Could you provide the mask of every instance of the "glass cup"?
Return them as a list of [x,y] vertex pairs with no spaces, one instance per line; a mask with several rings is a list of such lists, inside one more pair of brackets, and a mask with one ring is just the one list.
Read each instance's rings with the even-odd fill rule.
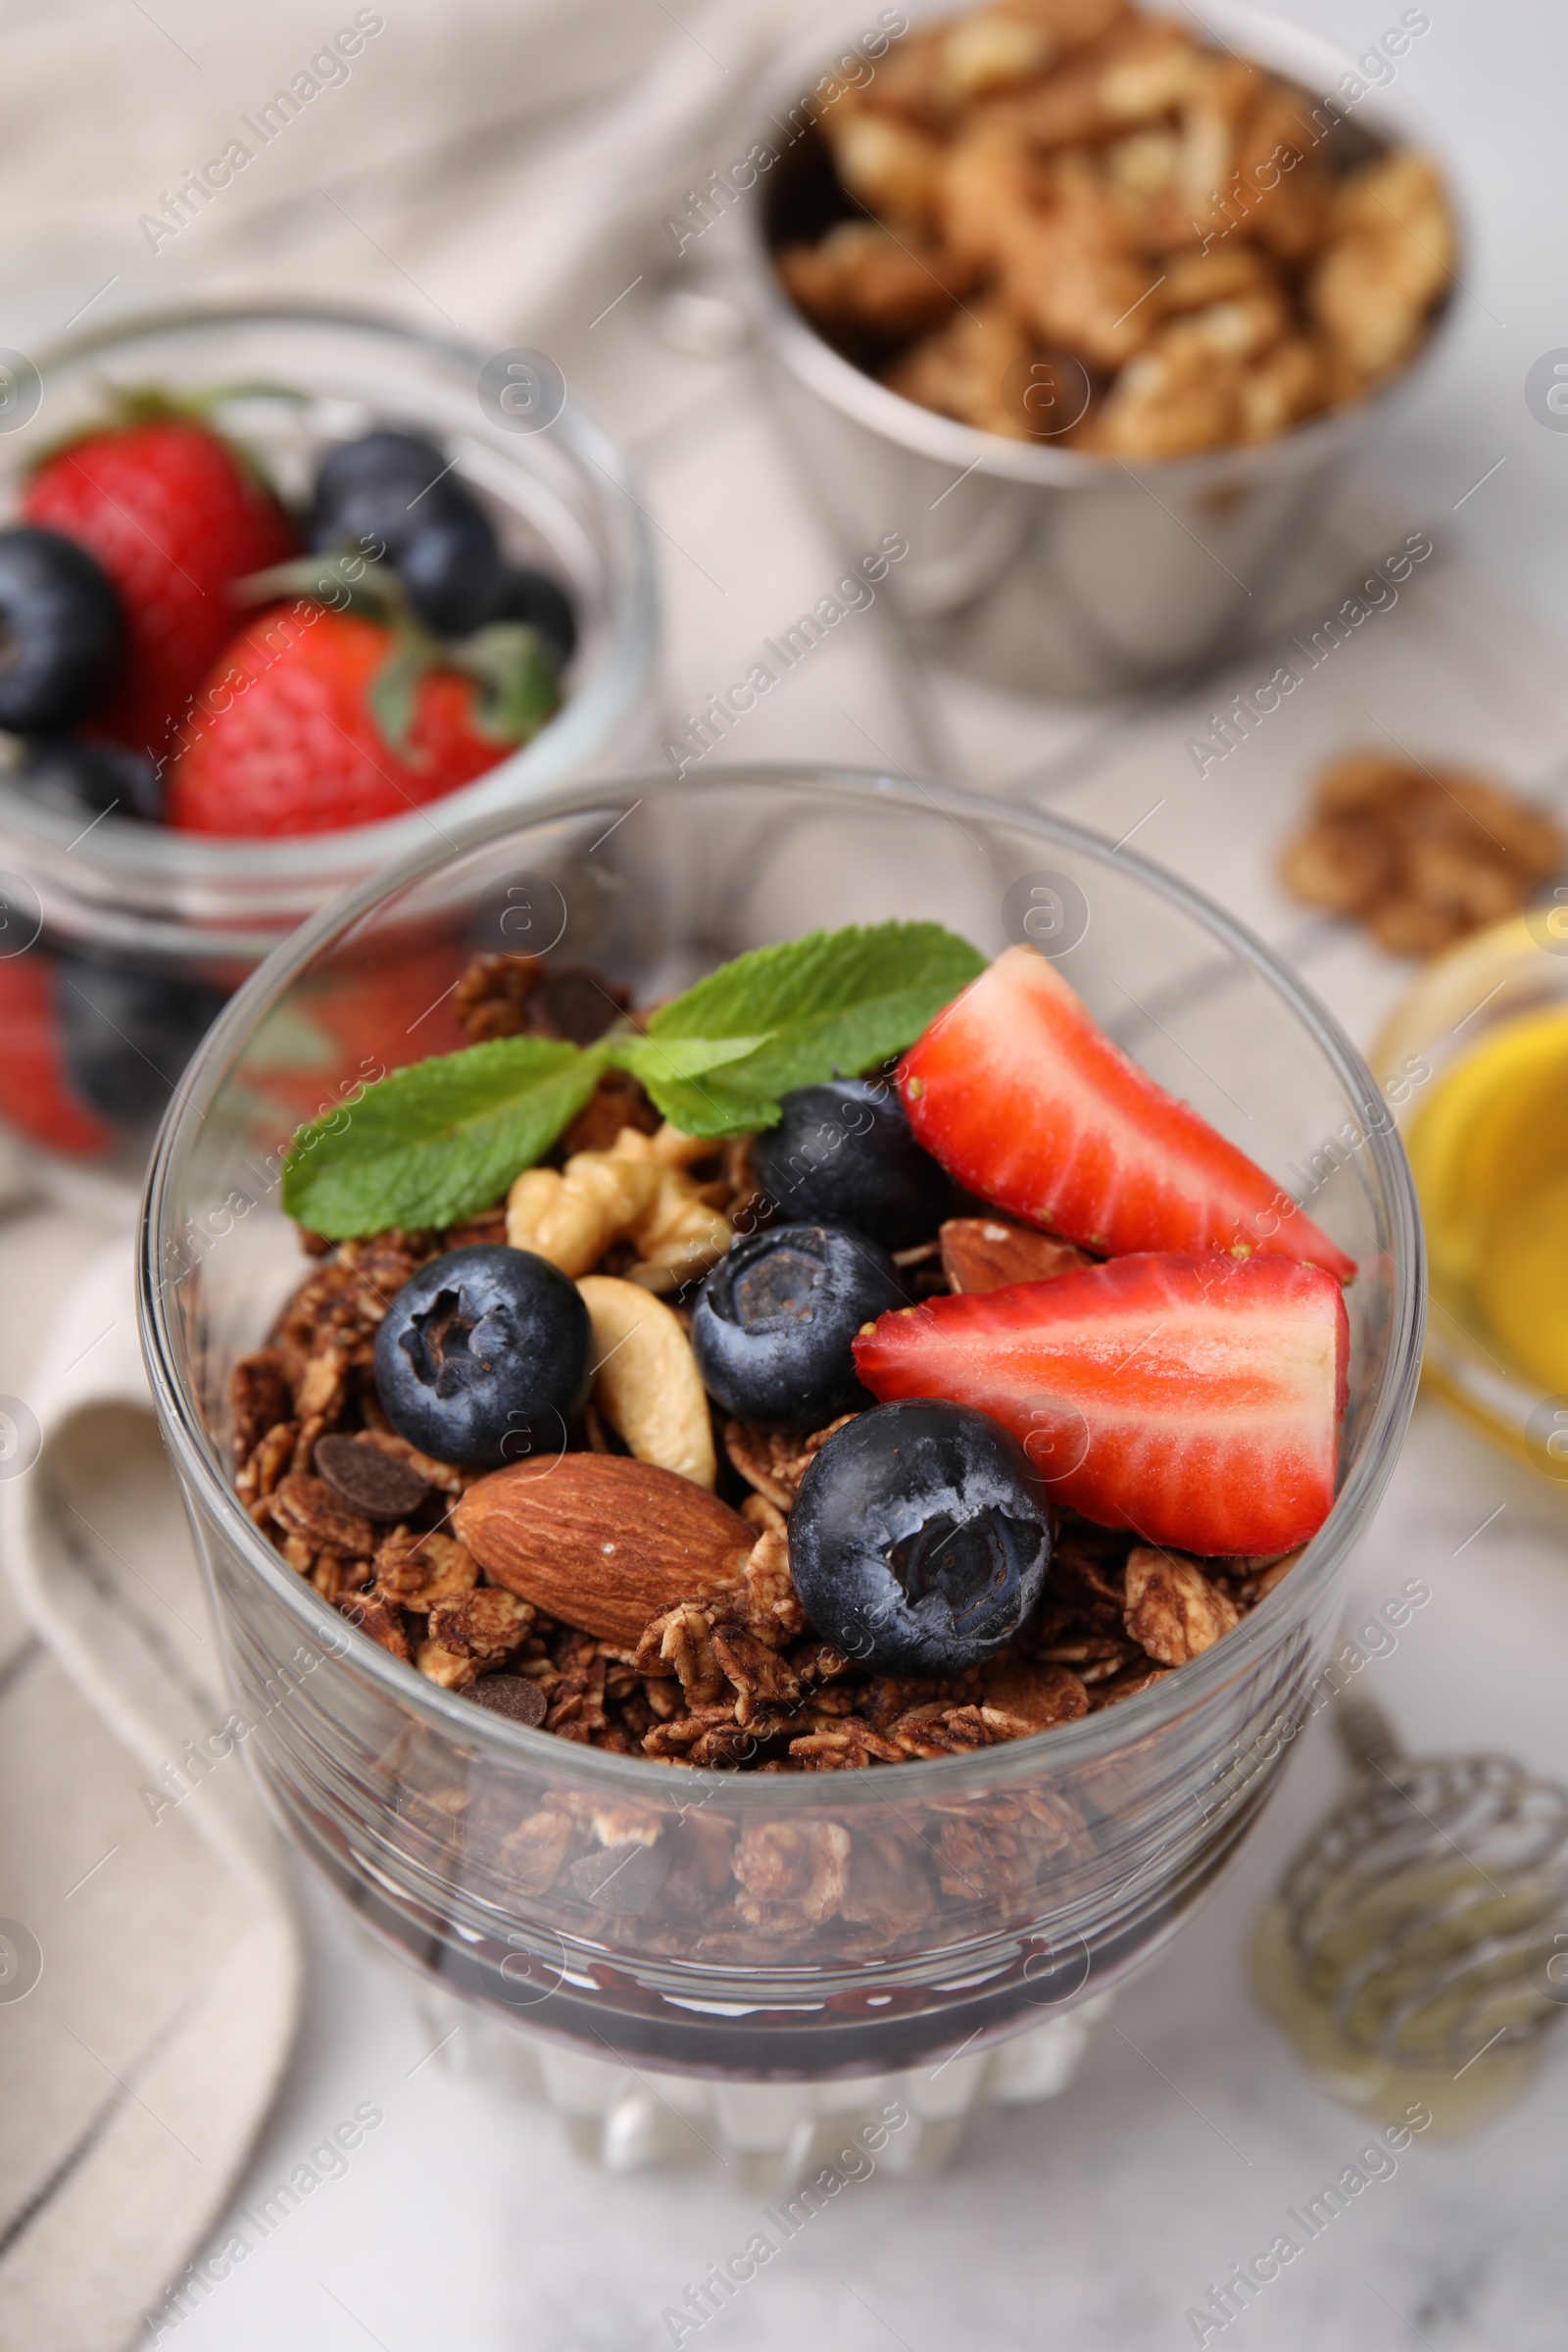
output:
[[[314,919],[247,983],[212,1030],[161,1133],[146,1194],[141,1301],[149,1375],[207,1573],[252,1764],[288,1837],[374,1931],[444,1991],[598,2060],[775,2085],[922,2067],[965,2046],[973,2054],[1094,1998],[1174,1934],[1256,1821],[1336,1622],[1348,1553],[1384,1490],[1411,1405],[1421,1347],[1421,1241],[1409,1174],[1376,1086],[1331,1018],[1243,928],[1174,878],[1057,817],[876,774],[795,766],[564,789],[526,813],[471,823]],[[1272,1171],[1308,1160],[1325,1137],[1358,1134],[1313,1200],[1313,1215],[1360,1263],[1348,1299],[1353,1346],[1338,1501],[1290,1573],[1233,1634],[1145,1693],[1041,1736],[963,1757],[818,1777],[674,1769],[528,1731],[430,1684],[348,1627],[264,1539],[231,1491],[226,1381],[306,1269],[275,1190],[290,1122],[266,1097],[268,1039],[341,972],[447,943],[461,953],[507,948],[517,908],[573,960],[589,959],[649,1003],[735,954],[821,927],[901,917],[941,919],[988,955],[1030,938],[1054,956],[1112,1035]],[[320,1080],[350,1110],[359,1069],[347,1055]]]
[[[651,539],[618,453],[567,394],[520,415],[491,392],[485,353],[390,319],[301,305],[182,310],[116,324],[38,356],[36,406],[19,395],[0,418],[0,463],[13,508],[25,472],[55,442],[105,417],[113,392],[148,388],[211,402],[213,421],[253,451],[286,501],[303,503],[321,449],[382,423],[434,435],[496,523],[509,558],[552,574],[570,594],[580,628],[560,712],[536,737],[457,793],[381,824],[288,839],[221,839],[177,833],[114,812],[96,821],[44,807],[0,767],[0,1005],[8,1046],[0,1064],[0,1120],[49,1156],[52,1180],[83,1167],[139,1185],[151,1137],[189,1055],[221,1004],[266,954],[329,897],[474,816],[515,808],[573,777],[615,772],[652,753],[658,616]],[[315,1105],[317,1070],[330,1066],[348,1040],[318,1023],[288,1039],[274,1034],[273,1084],[291,1075],[302,1112]],[[379,989],[378,1015],[415,1021],[455,976],[439,951]],[[433,1015],[420,1038],[427,1053],[457,1043]],[[359,1034],[360,1010],[338,990],[337,1024]]]

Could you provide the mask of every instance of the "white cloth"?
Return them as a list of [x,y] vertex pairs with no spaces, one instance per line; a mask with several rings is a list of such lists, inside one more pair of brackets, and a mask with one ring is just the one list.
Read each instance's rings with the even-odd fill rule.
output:
[[[278,0],[264,11],[215,10],[203,0],[162,0],[156,16],[110,0],[39,9],[4,33],[0,210],[15,243],[0,235],[0,288],[44,280],[37,332],[58,332],[80,307],[83,325],[211,289],[312,295],[402,310],[414,323],[498,339],[513,332],[571,340],[637,271],[674,254],[662,220],[671,201],[722,157],[709,152],[723,117],[741,107],[752,71],[781,28],[765,0],[710,0],[674,16],[652,0],[416,0],[386,10],[341,8],[336,28],[310,0]],[[339,28],[360,44],[348,59],[334,48]]]
[[[274,1837],[235,1751],[199,1771],[181,1758],[187,1740],[214,1746],[227,1710],[196,1560],[154,1421],[137,1345],[129,1243],[73,1216],[25,1215],[0,1234],[0,1288],[11,1313],[5,1378],[38,1417],[43,1448],[33,1467],[0,1485],[0,1539],[22,1619],[6,1625],[0,1669],[0,1880],[7,1911],[35,1942],[42,1969],[33,1987],[0,2007],[0,2330],[7,2347],[114,2346],[177,2278],[193,2238],[218,2216],[274,2092],[298,2020],[301,1944]],[[14,1360],[26,1306],[49,1337],[30,1368]],[[19,1992],[36,1966],[30,1945],[11,1932]]]

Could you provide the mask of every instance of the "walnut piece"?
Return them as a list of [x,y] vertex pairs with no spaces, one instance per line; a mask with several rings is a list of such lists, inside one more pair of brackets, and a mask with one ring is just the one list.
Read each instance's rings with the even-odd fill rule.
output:
[[1455,233],[1442,183],[1426,157],[1393,148],[1350,170],[1293,83],[1205,39],[1198,26],[1138,14],[1118,0],[1001,0],[921,24],[893,44],[871,79],[817,105],[817,130],[845,198],[811,242],[793,242],[774,257],[786,292],[835,348],[903,397],[997,436],[1100,451],[1127,463],[1273,439],[1410,362],[1454,283]]
[[714,1147],[665,1125],[652,1138],[629,1126],[622,1129],[608,1152],[577,1152],[561,1172],[545,1167],[526,1168],[514,1181],[508,1198],[507,1238],[511,1246],[535,1251],[574,1278],[590,1272],[615,1240],[630,1240],[653,1288],[668,1278],[671,1289],[713,1263],[734,1238],[727,1215],[705,1199],[705,1190],[685,1171],[685,1160],[710,1154]]
[[1521,910],[1535,887],[1568,863],[1568,838],[1552,816],[1492,780],[1463,769],[1427,765],[1380,752],[1351,751],[1332,762],[1316,779],[1313,811],[1283,852],[1281,871],[1286,887],[1300,903],[1363,921],[1392,954],[1425,956],[1438,953],[1472,931]]

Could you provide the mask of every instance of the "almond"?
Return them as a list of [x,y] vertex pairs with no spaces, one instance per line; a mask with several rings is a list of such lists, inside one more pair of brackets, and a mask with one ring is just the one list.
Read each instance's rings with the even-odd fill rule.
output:
[[1094,1262],[1085,1252],[1047,1234],[988,1217],[950,1219],[940,1227],[941,1263],[952,1290],[958,1293],[986,1292],[1014,1283],[1049,1279]]
[[494,1583],[532,1602],[569,1626],[623,1647],[634,1647],[652,1616],[701,1592],[734,1588],[756,1540],[756,1531],[727,1505],[684,1476],[627,1456],[585,1452],[565,1454],[550,1465],[522,1462],[490,1474],[469,1488],[454,1511],[455,1531]]

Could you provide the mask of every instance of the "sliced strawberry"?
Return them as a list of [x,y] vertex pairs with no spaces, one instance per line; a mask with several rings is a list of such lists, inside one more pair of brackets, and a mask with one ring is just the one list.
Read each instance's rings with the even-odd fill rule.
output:
[[120,683],[86,730],[158,758],[196,686],[243,617],[228,593],[235,580],[282,562],[297,547],[297,534],[285,511],[220,437],[193,418],[170,414],[91,433],[46,459],[26,487],[22,503],[23,517],[74,539],[93,555],[119,591],[129,641]]
[[1164,1092],[1102,1031],[1054,964],[1030,947],[1009,948],[946,1009],[904,1057],[899,1082],[917,1140],[971,1192],[1091,1250],[1115,1256],[1132,1251],[1219,1250],[1276,1254],[1326,1267],[1342,1282],[1352,1279],[1356,1264],[1297,1208],[1289,1194],[1184,1102]]
[[885,1314],[854,1344],[858,1376],[877,1398],[939,1397],[986,1410],[1018,1437],[1058,1498],[1093,1520],[1201,1554],[1275,1554],[1294,1549],[1319,1528],[1333,1502],[1338,1427],[1347,1396],[1348,1324],[1342,1293],[1332,1274],[1277,1256],[1210,1254],[1144,1254],[977,1295],[945,1296]]

